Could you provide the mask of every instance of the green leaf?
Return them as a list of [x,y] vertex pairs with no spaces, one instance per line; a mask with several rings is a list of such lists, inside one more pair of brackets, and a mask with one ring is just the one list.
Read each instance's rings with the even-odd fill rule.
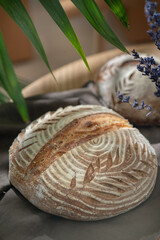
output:
[[98,32],[109,42],[113,45],[125,52],[129,52],[127,50],[121,42],[113,32],[106,21],[100,10],[94,0],[71,0],[75,5],[81,12],[89,22],[96,30]]
[[118,18],[127,29],[129,29],[129,27],[128,18],[123,4],[121,0],[104,0],[113,12]]
[[47,66],[50,72],[52,73],[52,71],[50,67],[44,50],[42,44],[40,40],[37,32],[32,21],[25,8],[21,1],[22,0],[0,0],[0,4],[3,8],[8,14],[16,23],[21,29],[32,43],[33,45],[36,49]]
[[22,118],[25,122],[29,119],[26,105],[25,101],[21,93],[21,88],[19,84],[15,73],[13,68],[12,63],[8,54],[3,38],[1,32],[0,33],[0,81],[2,86],[6,91],[15,104],[17,109],[19,112]]
[[2,103],[3,101],[3,103],[8,101],[9,99],[6,95],[1,92],[0,93],[0,102]]
[[62,31],[75,48],[83,60],[89,70],[90,70],[84,53],[76,35],[66,14],[64,10],[59,1],[60,0],[39,0],[40,2],[47,11],[52,18]]

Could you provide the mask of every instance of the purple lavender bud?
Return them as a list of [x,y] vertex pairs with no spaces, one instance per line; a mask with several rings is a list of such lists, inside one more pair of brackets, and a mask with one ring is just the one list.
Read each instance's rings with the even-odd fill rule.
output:
[[118,98],[121,100],[123,100],[123,95],[125,94],[121,94],[119,90],[118,92]]
[[141,105],[141,106],[135,109],[140,110],[144,109],[144,100],[142,100]]
[[160,20],[160,13],[154,13],[154,15],[153,15],[156,22]]
[[151,63],[146,63],[146,67],[147,69],[151,69]]
[[129,103],[130,97],[131,96],[125,96],[123,100],[122,101],[122,102],[127,103]]
[[151,56],[150,58],[150,62],[153,66],[154,65],[156,64],[153,56]]
[[144,67],[144,69],[145,69],[143,74],[141,75],[145,75],[149,76],[150,72],[147,68],[148,67]]
[[150,112],[146,114],[146,118],[147,117],[152,113]]
[[144,104],[144,108],[148,107],[147,103],[145,106]]
[[159,69],[157,67],[153,67],[152,70],[152,72],[155,72]]
[[[160,77],[160,69],[157,69],[157,76]],[[158,81],[159,83],[159,80]]]
[[160,28],[160,13],[158,12],[157,11],[157,2],[153,2],[149,0],[146,0],[145,7],[145,14],[147,18],[147,20],[150,26],[150,30],[148,31],[147,31],[152,40],[154,40],[155,44],[156,45],[159,50],[160,48],[160,34],[159,36],[160,31],[159,26]]
[[157,27],[156,23],[151,23],[150,25],[151,29],[156,29],[156,25]]
[[144,66],[142,66],[139,64],[138,63],[137,68],[140,72],[143,72],[144,68]]
[[141,106],[143,107],[144,110],[144,100],[142,100],[141,102]]
[[139,55],[135,50],[134,48],[132,51],[133,54],[132,54],[136,60],[137,59],[139,58]]
[[148,30],[147,32],[152,39],[154,38],[154,34],[152,30]]
[[140,61],[139,59],[140,64],[144,64],[145,63],[143,58],[141,56]]
[[151,104],[150,106],[149,104],[147,110],[151,112],[152,110]]
[[154,92],[154,93],[156,97],[160,97],[160,90],[156,92]]
[[139,106],[139,105],[136,99],[134,99],[134,103],[133,103],[132,107],[135,108],[138,106]]

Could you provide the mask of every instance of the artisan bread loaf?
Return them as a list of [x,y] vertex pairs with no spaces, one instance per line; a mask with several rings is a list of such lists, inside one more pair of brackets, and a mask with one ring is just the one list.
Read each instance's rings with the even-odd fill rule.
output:
[[[132,123],[138,125],[160,125],[160,102],[159,98],[155,96],[154,92],[156,92],[156,88],[154,83],[149,78],[149,76],[144,76],[141,71],[140,73],[137,69],[138,60],[133,59],[133,56],[127,54],[123,54],[114,58],[110,60],[101,68],[95,81],[97,91],[99,96],[102,97],[106,105],[114,110],[119,113],[126,118]],[[152,113],[147,118],[146,116],[147,112],[148,114],[147,108],[137,111],[137,109],[132,107],[133,103],[135,98],[136,99],[140,107],[142,99],[146,105],[152,105]],[[118,91],[126,96],[130,96],[130,103],[123,103],[118,97]],[[160,59],[155,57],[154,58],[157,64],[160,65]],[[147,57],[145,54],[141,54],[142,57]]]
[[70,219],[87,221],[108,218],[125,212],[135,207],[145,200],[151,193],[155,183],[157,172],[157,158],[154,150],[146,139],[137,129],[132,127],[128,121],[115,112],[102,106],[82,105],[81,106],[62,108],[54,112],[49,112],[32,123],[18,135],[11,147],[9,153],[9,177],[12,184],[34,205],[43,211]]

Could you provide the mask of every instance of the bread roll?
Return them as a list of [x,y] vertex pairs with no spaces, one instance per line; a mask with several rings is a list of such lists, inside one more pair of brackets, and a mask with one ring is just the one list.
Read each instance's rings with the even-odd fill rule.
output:
[[108,218],[125,212],[135,207],[145,200],[151,193],[155,183],[157,172],[157,158],[154,150],[146,139],[137,129],[133,128],[125,119],[115,112],[102,106],[84,105],[62,109],[57,110],[55,113],[49,112],[32,123],[24,130],[20,133],[11,146],[9,153],[9,177],[12,184],[34,205],[43,211],[70,219],[87,221]]
[[[141,75],[143,74],[137,70],[138,61],[134,59],[133,60],[133,56],[127,54],[123,54],[112,59],[105,64],[101,69],[96,80],[96,85],[98,93],[103,99],[108,107],[111,108],[126,118],[132,123],[138,125],[160,125],[160,99],[153,94],[157,91],[155,85],[148,76]],[[148,112],[146,108],[143,110],[137,110],[131,107],[135,98],[138,102],[140,106],[143,99],[146,105],[152,105],[152,112],[147,118],[146,115]],[[131,98],[130,103],[132,104],[124,103],[118,99],[118,90],[125,96],[130,96]],[[160,65],[160,59],[154,57],[155,61]],[[147,56],[143,54],[139,54],[143,57]]]

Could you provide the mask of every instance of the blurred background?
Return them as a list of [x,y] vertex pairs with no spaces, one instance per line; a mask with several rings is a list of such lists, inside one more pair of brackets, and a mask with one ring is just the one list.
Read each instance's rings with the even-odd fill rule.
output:
[[[48,70],[43,62],[23,33],[0,7],[0,27],[8,50],[14,65],[17,76],[25,82],[32,81],[37,79],[47,73],[48,73]],[[64,65],[80,58],[76,51],[41,5],[38,0],[23,0],[24,3],[35,25],[47,55],[51,68],[54,70]],[[127,31],[106,6],[103,0],[97,0],[97,2],[108,22],[121,41],[126,45],[149,42],[150,40],[146,32],[148,28],[146,19],[144,15],[144,6],[145,0],[123,0],[129,20],[131,30]],[[65,10],[78,37],[86,56],[114,48],[110,44],[105,41],[99,34],[95,32],[88,22],[74,6],[70,0],[61,0]]]

